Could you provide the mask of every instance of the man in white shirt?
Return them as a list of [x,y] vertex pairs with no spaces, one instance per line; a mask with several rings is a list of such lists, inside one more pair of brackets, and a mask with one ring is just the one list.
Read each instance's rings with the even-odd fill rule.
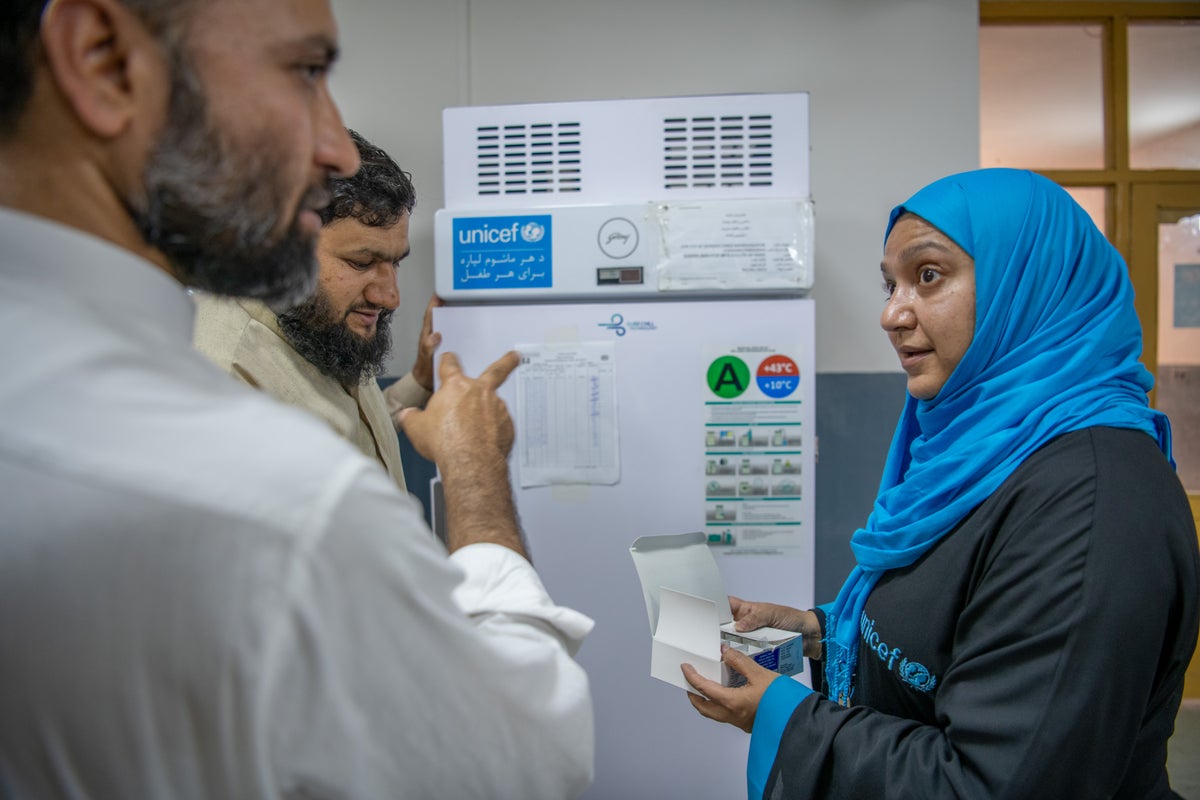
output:
[[316,249],[319,271],[317,293],[299,305],[278,313],[259,300],[198,294],[194,343],[199,350],[230,374],[286,403],[311,411],[370,458],[379,460],[402,492],[406,487],[392,408],[422,407],[433,387],[433,351],[437,341],[427,309],[414,370],[382,391],[376,381],[391,346],[390,322],[399,302],[396,270],[409,253],[409,219],[417,198],[410,177],[383,151],[356,132],[349,131],[362,165],[356,174],[332,180],[333,201],[320,211],[323,222]]
[[312,252],[330,177],[353,173],[359,161],[326,86],[326,74],[336,55],[336,29],[326,0],[53,0],[7,0],[0,19],[0,375],[0,796],[8,798],[553,798],[579,795],[592,777],[592,712],[586,676],[571,657],[592,625],[586,617],[551,602],[525,555],[507,478],[512,422],[494,390],[517,363],[509,352],[475,380],[463,375],[451,353],[438,364],[441,387],[423,410],[406,409],[401,420],[414,446],[440,466],[447,503],[448,548],[429,533],[414,502],[397,491],[382,469],[311,417],[230,380],[190,346],[193,308],[184,286],[287,304],[309,294],[315,274]]

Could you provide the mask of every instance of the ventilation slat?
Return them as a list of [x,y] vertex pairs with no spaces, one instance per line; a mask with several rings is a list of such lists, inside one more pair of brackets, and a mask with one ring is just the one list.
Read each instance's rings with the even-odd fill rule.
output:
[[[671,191],[743,189],[747,187],[771,187],[774,182],[774,117],[768,113],[680,114],[662,118],[661,171],[664,188]],[[476,182],[479,195],[577,193],[583,191],[586,180],[585,126],[577,120],[542,120],[476,125]]]
[[768,187],[773,184],[773,117],[769,114],[730,114],[719,115],[677,116],[663,118],[663,187],[668,190],[707,189],[735,189],[747,186]]
[[476,184],[479,195],[519,195],[559,191],[580,192],[583,178],[583,126],[579,121],[565,120],[558,121],[536,120],[516,123],[480,125],[476,127]]

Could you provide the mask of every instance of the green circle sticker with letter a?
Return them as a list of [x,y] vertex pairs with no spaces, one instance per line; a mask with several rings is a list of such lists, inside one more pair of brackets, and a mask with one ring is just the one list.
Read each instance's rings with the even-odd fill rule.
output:
[[723,356],[713,361],[707,372],[707,380],[710,390],[719,397],[727,399],[738,397],[746,391],[750,384],[750,370],[743,360],[735,356]]

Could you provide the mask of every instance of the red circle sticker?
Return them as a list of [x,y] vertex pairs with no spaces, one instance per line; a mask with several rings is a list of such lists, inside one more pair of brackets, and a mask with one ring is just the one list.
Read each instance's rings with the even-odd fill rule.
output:
[[760,363],[756,374],[756,378],[759,389],[766,395],[773,398],[782,398],[791,395],[799,385],[800,375],[796,362],[788,356],[776,354],[768,357]]

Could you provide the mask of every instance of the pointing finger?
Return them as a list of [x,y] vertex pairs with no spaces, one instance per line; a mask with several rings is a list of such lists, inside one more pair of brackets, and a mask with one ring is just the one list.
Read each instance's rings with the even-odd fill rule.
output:
[[520,363],[520,355],[515,351],[510,350],[486,368],[478,378],[479,382],[488,388],[497,389]]

